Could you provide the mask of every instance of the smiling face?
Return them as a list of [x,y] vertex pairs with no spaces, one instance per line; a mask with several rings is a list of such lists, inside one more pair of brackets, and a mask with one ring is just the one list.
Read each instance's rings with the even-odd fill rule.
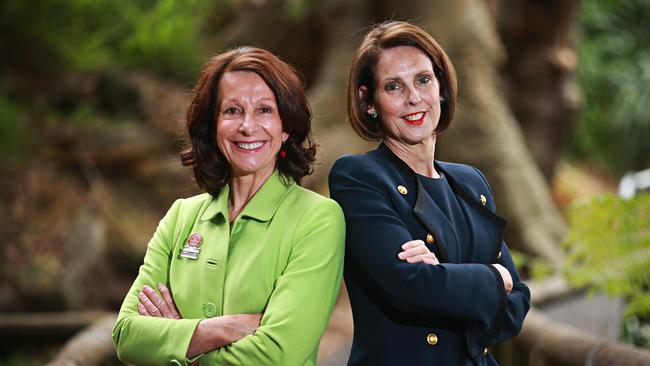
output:
[[[440,103],[439,84],[435,76],[432,63],[425,53],[417,48],[410,46],[396,46],[382,51],[375,68],[375,76],[376,88],[374,100],[368,106],[368,112],[376,111],[384,132],[386,139],[399,144],[414,145],[430,140],[435,141],[435,132],[441,113]],[[363,96],[368,90],[364,87],[360,87],[360,92]]]
[[224,73],[219,83],[219,93],[220,99],[217,111],[216,126],[216,141],[219,149],[229,163],[232,176],[239,176],[251,174],[270,174],[274,170],[278,152],[288,136],[283,130],[275,95],[261,77],[257,73],[237,71]]

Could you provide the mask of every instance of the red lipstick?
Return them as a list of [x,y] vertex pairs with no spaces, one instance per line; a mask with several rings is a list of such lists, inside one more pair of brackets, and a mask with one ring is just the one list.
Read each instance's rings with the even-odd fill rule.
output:
[[426,112],[414,112],[416,113],[412,113],[402,116],[401,118],[407,123],[413,125],[421,125],[423,122],[426,115]]

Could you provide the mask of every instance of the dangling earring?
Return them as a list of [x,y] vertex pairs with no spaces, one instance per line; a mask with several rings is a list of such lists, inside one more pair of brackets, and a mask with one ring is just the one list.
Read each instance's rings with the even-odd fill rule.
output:
[[282,145],[281,149],[279,153],[280,157],[283,159],[285,159],[287,154],[285,149],[284,146],[285,142],[283,142]]
[[443,104],[445,102],[445,98],[442,96],[440,96],[440,104]]
[[374,110],[373,110],[369,112],[368,113],[371,119],[376,119],[378,116],[377,112]]

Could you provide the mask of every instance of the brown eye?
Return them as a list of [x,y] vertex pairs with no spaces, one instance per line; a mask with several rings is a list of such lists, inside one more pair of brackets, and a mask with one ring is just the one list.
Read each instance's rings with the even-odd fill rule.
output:
[[422,84],[426,84],[432,81],[431,77],[427,76],[423,76],[418,79],[418,83]]
[[386,91],[394,91],[400,89],[400,85],[397,83],[390,83],[386,84],[385,87],[384,87]]
[[240,114],[241,112],[241,110],[239,108],[235,107],[229,107],[223,111],[223,114],[229,115],[233,115]]

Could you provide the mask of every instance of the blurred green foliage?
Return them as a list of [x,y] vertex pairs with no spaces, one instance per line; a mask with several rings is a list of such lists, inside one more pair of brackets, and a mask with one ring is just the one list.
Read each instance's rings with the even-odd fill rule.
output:
[[318,0],[286,0],[282,9],[288,18],[288,19],[297,20],[303,19],[309,12],[311,10],[318,6],[319,2]]
[[[61,347],[61,344],[46,344],[40,343],[36,345],[32,344],[33,348],[37,348],[40,352],[36,352],[25,350],[18,350],[5,346],[0,353],[0,365],[5,366],[34,366],[45,365],[55,357]],[[108,361],[102,364],[104,366],[114,365]]]
[[219,10],[225,1],[197,0],[120,1],[102,0],[56,0],[31,2],[18,0],[5,0],[0,5],[0,41],[5,49],[10,50],[0,61],[14,67],[20,67],[34,71],[38,74],[50,74],[71,71],[89,71],[107,68],[140,67],[156,72],[162,75],[183,80],[191,80],[204,58],[204,40],[201,36],[201,31],[210,15]]
[[21,115],[20,108],[13,103],[6,97],[4,93],[0,92],[0,169],[11,164],[16,162],[23,155],[23,151],[25,147],[25,132],[23,120]]
[[[567,253],[566,268],[565,272],[570,284],[579,287],[587,287],[594,291],[614,296],[623,296],[627,301],[625,319],[650,319],[650,224],[650,192],[625,200],[611,194],[601,196],[584,203],[572,207],[569,213],[570,233],[564,244]],[[647,340],[639,343],[645,344],[650,338]]]
[[33,358],[23,353],[18,352],[12,353],[0,359],[0,365],[9,366],[35,366],[41,364],[43,364],[38,361],[33,360]]
[[579,23],[580,39],[578,47],[580,63],[578,69],[579,81],[586,99],[580,125],[573,141],[572,154],[580,158],[585,158],[608,168],[613,172],[619,174],[629,170],[639,170],[650,166],[650,79],[650,0],[586,0],[581,3],[581,18]]
[[511,248],[510,253],[514,262],[515,263],[520,274],[535,281],[540,282],[546,279],[551,275],[555,273],[555,268],[554,268],[544,260]]

